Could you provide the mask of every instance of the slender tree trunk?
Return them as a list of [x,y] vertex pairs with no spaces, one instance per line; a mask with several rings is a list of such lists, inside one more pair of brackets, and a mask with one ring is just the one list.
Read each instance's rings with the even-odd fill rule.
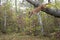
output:
[[0,7],[1,5],[1,0],[0,1]]
[[[5,12],[4,10],[4,25],[3,23],[4,26],[2,28],[2,33],[6,33],[7,21],[7,17],[6,8],[4,8]],[[6,0],[6,4],[8,1],[9,0]]]
[[6,22],[7,24],[6,17],[6,11],[5,9],[4,18],[4,28],[3,29],[5,33],[6,31]]
[[42,18],[40,14],[41,13],[37,13],[38,19],[39,22],[41,27],[41,32],[43,36],[44,34],[44,29],[42,21]]
[[52,1],[48,0],[49,3]]
[[[15,0],[15,11],[17,14],[17,0]],[[21,32],[20,31],[20,29],[19,20],[17,21],[18,23],[18,29],[17,33]]]
[[15,0],[15,8],[17,14],[17,0]]

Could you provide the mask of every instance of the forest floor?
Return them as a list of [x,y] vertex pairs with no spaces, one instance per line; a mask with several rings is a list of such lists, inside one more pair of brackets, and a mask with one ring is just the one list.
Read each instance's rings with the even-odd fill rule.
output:
[[12,34],[6,34],[0,35],[0,40],[49,40],[49,38],[45,38],[47,37],[43,38],[31,36],[22,36],[18,34],[20,33],[14,33]]

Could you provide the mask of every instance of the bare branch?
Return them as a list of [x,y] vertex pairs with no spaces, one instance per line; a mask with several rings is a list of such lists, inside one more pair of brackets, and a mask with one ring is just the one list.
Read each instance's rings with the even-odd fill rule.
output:
[[38,2],[36,2],[32,0],[25,0],[28,2],[32,4],[33,5],[35,6],[33,7],[37,7],[41,4]]

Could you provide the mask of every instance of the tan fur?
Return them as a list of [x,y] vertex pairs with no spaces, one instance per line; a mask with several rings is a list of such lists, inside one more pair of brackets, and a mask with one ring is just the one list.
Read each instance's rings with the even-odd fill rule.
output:
[[43,4],[37,7],[33,10],[30,12],[29,11],[30,16],[33,14],[35,14],[42,10],[43,9],[44,9],[47,4]]
[[43,9],[44,9],[47,4],[43,4],[45,5],[41,5],[37,7],[33,10],[30,12],[29,13],[30,17],[32,14],[36,14],[37,13]]

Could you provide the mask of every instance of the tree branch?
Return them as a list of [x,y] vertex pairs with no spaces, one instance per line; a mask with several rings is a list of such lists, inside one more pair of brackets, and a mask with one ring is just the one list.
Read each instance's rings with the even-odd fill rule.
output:
[[33,5],[35,6],[33,7],[37,7],[41,4],[38,2],[36,2],[32,0],[25,0],[28,2]]

